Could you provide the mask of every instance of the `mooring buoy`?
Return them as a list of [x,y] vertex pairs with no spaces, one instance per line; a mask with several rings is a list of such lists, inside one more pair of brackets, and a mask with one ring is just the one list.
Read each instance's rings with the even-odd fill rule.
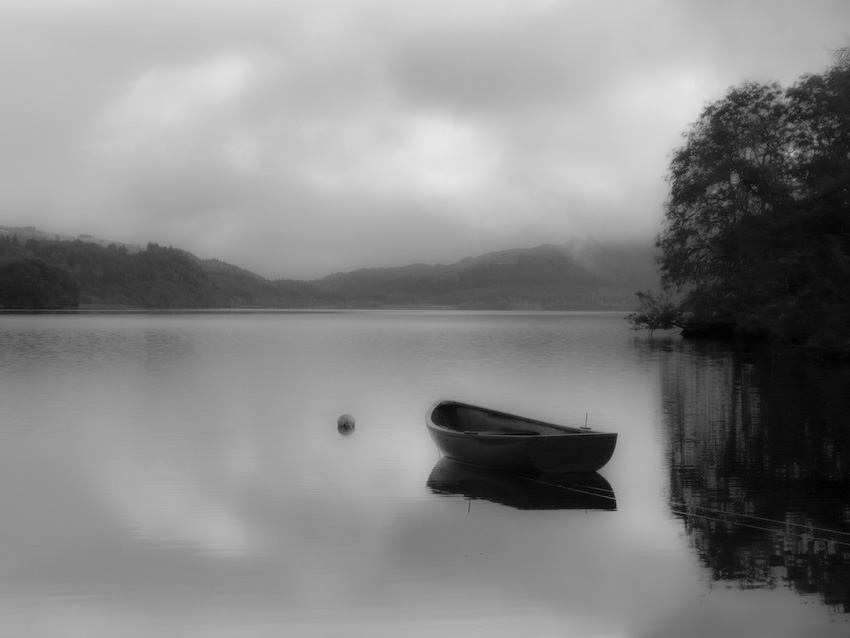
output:
[[349,434],[353,432],[355,428],[355,419],[349,414],[342,414],[338,419],[337,423],[338,427],[338,431],[342,434]]

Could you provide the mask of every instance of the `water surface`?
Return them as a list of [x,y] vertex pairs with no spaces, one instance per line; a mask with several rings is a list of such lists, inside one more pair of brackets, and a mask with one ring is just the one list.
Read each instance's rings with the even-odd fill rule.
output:
[[[442,635],[499,636],[848,636],[850,522],[847,369],[805,365],[777,352],[770,357],[632,334],[618,313],[294,312],[290,313],[0,315],[0,635],[57,636],[425,636]],[[424,427],[424,411],[439,398],[452,398],[547,420],[620,432],[616,455],[594,481],[565,486],[498,477],[442,462]],[[356,431],[347,437],[337,433],[336,419],[345,412],[356,417]]]

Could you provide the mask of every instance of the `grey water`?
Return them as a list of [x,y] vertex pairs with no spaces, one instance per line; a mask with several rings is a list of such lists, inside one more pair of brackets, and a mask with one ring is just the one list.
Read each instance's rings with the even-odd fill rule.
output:
[[[721,346],[632,333],[619,313],[361,312],[0,315],[0,636],[122,637],[393,636],[849,636],[850,616],[850,372],[838,364],[810,364],[789,351],[739,352]],[[445,397],[561,423],[619,432],[618,450],[598,475],[567,485],[502,477],[442,461],[423,424],[428,405]],[[356,430],[345,437],[336,430],[337,417],[352,414]]]

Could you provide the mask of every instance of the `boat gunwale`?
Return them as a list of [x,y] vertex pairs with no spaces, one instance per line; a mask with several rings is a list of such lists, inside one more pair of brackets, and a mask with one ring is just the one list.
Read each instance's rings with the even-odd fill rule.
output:
[[[607,432],[562,425],[527,417],[453,400],[444,400],[435,401],[427,411],[427,426],[446,434],[461,437],[491,438],[498,439],[538,439],[542,438],[572,436],[590,437],[597,436],[606,437],[617,436],[616,433]],[[560,432],[545,433],[541,432],[531,432],[527,434],[520,432],[502,433],[495,431],[463,431],[434,422],[433,413],[442,405],[453,405],[499,416],[526,422],[560,430]]]

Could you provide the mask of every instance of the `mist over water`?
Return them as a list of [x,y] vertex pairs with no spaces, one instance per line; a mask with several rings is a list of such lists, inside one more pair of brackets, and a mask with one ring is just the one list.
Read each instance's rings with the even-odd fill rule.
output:
[[[621,315],[600,313],[296,312],[276,313],[0,315],[0,493],[5,515],[0,531],[0,634],[56,636],[241,635],[431,635],[532,636],[565,635],[696,635],[845,636],[848,630],[850,510],[847,368],[804,365],[784,353],[765,356],[667,338],[651,340],[628,331]],[[596,479],[564,486],[488,474],[441,460],[423,425],[426,408],[439,398],[452,398],[556,422],[619,432],[618,449]],[[336,422],[346,412],[357,420],[355,433],[340,437]]]

